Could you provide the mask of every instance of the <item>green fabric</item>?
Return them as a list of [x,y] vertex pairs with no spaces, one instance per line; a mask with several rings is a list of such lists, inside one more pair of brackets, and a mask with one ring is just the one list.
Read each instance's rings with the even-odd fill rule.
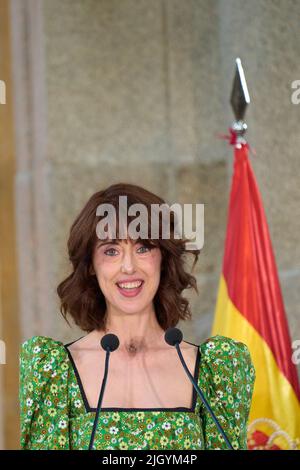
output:
[[[35,336],[22,344],[20,354],[20,386],[19,390],[21,429],[21,449],[61,449],[76,449],[80,450],[88,448],[95,412],[87,411],[75,372],[67,351],[63,343],[44,336]],[[120,409],[108,411],[104,409],[100,414],[95,439],[94,449],[129,449],[189,449],[193,450],[208,449],[227,449],[226,444],[198,396],[195,408],[190,411],[165,410],[157,411],[150,409],[145,411]],[[247,423],[255,377],[255,373],[248,349],[244,344],[222,336],[213,336],[200,345],[200,357],[198,377],[198,385],[202,390],[235,449],[247,449]]]

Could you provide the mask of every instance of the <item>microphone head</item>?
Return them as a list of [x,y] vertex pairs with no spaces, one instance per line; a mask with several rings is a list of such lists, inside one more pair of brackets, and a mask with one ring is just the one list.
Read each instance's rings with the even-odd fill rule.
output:
[[174,346],[177,344],[180,344],[183,338],[183,335],[181,331],[177,328],[175,328],[171,327],[166,330],[165,336],[165,340],[169,345]]
[[101,340],[101,344],[102,348],[106,351],[108,350],[111,352],[116,350],[119,346],[119,340],[117,336],[113,334],[107,334],[103,336]]

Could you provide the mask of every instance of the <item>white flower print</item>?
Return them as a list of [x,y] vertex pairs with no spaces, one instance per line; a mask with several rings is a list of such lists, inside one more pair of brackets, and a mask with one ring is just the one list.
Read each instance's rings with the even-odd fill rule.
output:
[[51,384],[50,391],[51,389],[51,393],[56,394],[58,390],[58,388],[56,384]]
[[65,420],[60,420],[58,424],[58,427],[61,429],[65,429],[67,426],[67,421]]
[[118,433],[119,429],[113,426],[114,427],[110,427],[109,432],[112,434],[116,435]]
[[114,421],[118,422],[120,419],[120,415],[117,413],[113,413],[112,418]]
[[168,439],[166,436],[164,436],[160,438],[160,443],[162,446],[166,446],[167,445],[169,440]]
[[29,407],[31,407],[33,403],[33,400],[29,398],[26,400],[26,405]]
[[49,416],[53,417],[56,416],[57,412],[55,408],[50,408],[48,411]]
[[62,446],[66,443],[66,437],[62,435],[60,435],[58,439],[59,444]]
[[152,431],[147,431],[145,434],[145,438],[148,440],[152,439],[154,434]]
[[54,429],[54,425],[52,424],[51,424],[48,429],[48,432],[51,433],[52,433]]
[[171,428],[171,424],[168,422],[166,422],[162,424],[162,428],[165,430],[169,430]]

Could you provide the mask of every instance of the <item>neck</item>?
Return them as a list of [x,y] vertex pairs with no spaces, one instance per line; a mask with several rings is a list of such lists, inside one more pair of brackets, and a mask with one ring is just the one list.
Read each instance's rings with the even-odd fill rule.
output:
[[152,309],[147,311],[129,314],[122,312],[121,315],[111,311],[107,311],[106,330],[101,332],[97,330],[97,334],[103,336],[103,334],[113,333],[118,336],[120,342],[119,351],[132,357],[142,352],[146,352],[164,344],[164,331],[159,324],[156,317],[155,311]]

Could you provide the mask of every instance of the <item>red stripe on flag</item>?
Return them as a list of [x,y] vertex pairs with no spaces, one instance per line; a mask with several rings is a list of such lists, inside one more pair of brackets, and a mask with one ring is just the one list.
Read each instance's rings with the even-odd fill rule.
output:
[[262,201],[253,171],[248,158],[248,148],[244,145],[240,148],[235,148],[234,172],[230,196],[228,220],[223,265],[223,274],[227,284],[229,296],[237,309],[253,326],[267,343],[273,353],[278,366],[294,388],[296,395],[300,398],[300,391],[296,368],[291,360],[292,354],[291,343],[277,270],[267,223]]

